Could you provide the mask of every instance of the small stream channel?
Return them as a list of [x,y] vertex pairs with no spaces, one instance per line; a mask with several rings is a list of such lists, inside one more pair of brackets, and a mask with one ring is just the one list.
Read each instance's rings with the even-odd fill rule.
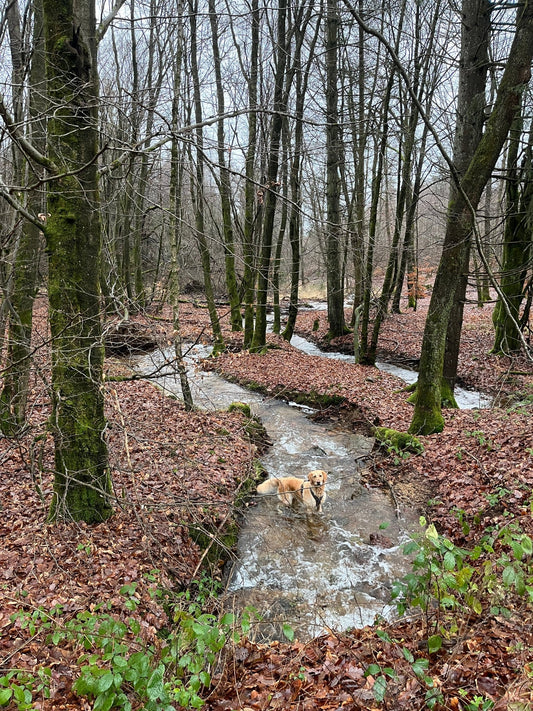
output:
[[[361,483],[358,463],[373,449],[373,439],[314,422],[307,417],[311,410],[258,394],[224,380],[214,373],[202,371],[194,362],[208,355],[208,348],[196,346],[188,354],[188,374],[195,404],[204,409],[224,409],[236,401],[248,403],[254,415],[260,418],[272,441],[272,446],[261,461],[268,474],[278,476],[304,476],[313,469],[328,470],[327,497],[321,514],[309,514],[283,507],[275,497],[256,497],[243,516],[235,559],[227,576],[227,605],[239,611],[251,604],[259,612],[260,620],[253,628],[255,639],[260,642],[283,638],[283,625],[289,625],[300,640],[310,639],[329,628],[339,631],[372,623],[376,615],[391,618],[394,611],[389,602],[391,583],[410,570],[409,560],[401,553],[402,545],[416,526],[417,516],[413,510],[397,511],[391,497],[381,490],[365,488]],[[143,373],[152,372],[164,364],[166,354],[158,350],[139,359],[136,367]],[[158,385],[179,396],[181,392],[177,375],[171,367],[162,369]],[[323,353],[305,339],[295,336],[290,343],[312,355],[350,359],[342,354]]]

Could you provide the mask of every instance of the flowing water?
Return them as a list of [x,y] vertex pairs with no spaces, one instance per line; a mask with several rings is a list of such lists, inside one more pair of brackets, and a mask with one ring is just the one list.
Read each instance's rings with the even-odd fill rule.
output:
[[[205,409],[224,409],[236,401],[248,403],[254,415],[260,418],[273,444],[261,461],[268,474],[278,476],[304,476],[314,468],[329,471],[326,500],[321,514],[309,514],[284,507],[275,496],[255,497],[243,516],[235,559],[227,572],[227,605],[240,610],[251,604],[258,612],[261,620],[252,627],[256,640],[280,639],[287,624],[299,639],[308,639],[329,628],[337,631],[371,624],[377,615],[391,617],[394,611],[389,602],[391,583],[410,570],[410,564],[400,549],[417,523],[415,511],[399,511],[389,495],[381,490],[364,488],[358,468],[372,449],[373,439],[352,433],[347,433],[309,419],[310,409],[263,396],[227,382],[214,373],[202,371],[196,362],[210,353],[208,348],[196,346],[187,354],[188,372],[195,405]],[[137,367],[145,374],[160,369],[159,385],[169,392],[180,395],[179,379],[171,366],[165,366],[165,358],[172,360],[172,352],[157,351],[142,358]],[[354,361],[352,356],[322,352],[305,339],[295,336],[290,343],[309,354]],[[482,399],[479,393],[458,392],[462,407],[480,406]],[[417,373],[383,363],[380,367],[411,383]]]
[[[194,361],[209,354],[205,347],[196,347],[189,355],[189,377],[195,405],[207,409],[225,409],[234,401],[248,402],[254,415],[260,418],[272,441],[272,446],[262,459],[262,465],[271,476],[304,475],[313,469],[323,469],[329,472],[326,501],[321,514],[309,514],[284,507],[275,496],[255,497],[243,516],[235,559],[227,575],[227,604],[241,609],[250,604],[258,610],[261,619],[253,628],[256,640],[282,638],[284,625],[290,625],[299,639],[308,639],[328,628],[340,630],[372,623],[376,615],[391,616],[389,598],[391,582],[406,573],[409,565],[400,549],[416,519],[413,512],[398,512],[390,496],[380,490],[364,488],[360,481],[359,464],[372,449],[373,439],[314,422],[307,416],[312,410],[259,395],[197,367]],[[180,395],[179,381],[171,366],[164,367],[165,358],[172,355],[157,351],[142,358],[136,366],[141,372],[149,373],[161,368],[157,383],[170,393]]]
[[[455,386],[454,393],[459,408],[463,409],[486,408],[491,406],[491,398],[477,391],[468,390]],[[310,355],[318,355],[329,358],[338,359],[354,363],[354,356],[336,352],[323,352],[317,346],[303,338],[295,335],[291,340],[291,344],[297,348]],[[408,384],[416,383],[418,376],[417,371],[398,366],[392,363],[377,361],[376,365],[380,370],[390,373],[398,377]]]

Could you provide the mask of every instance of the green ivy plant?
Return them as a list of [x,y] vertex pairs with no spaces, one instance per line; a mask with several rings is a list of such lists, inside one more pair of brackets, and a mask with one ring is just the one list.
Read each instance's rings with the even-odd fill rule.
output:
[[0,706],[5,707],[13,703],[19,711],[28,711],[34,708],[33,702],[36,696],[41,696],[46,699],[50,698],[50,691],[51,669],[47,667],[40,667],[33,673],[19,669],[11,669],[4,675],[0,677]]
[[[427,651],[429,655],[438,653],[444,644],[456,635],[468,617],[486,612],[492,615],[509,615],[512,597],[516,595],[533,604],[533,540],[521,528],[518,521],[511,519],[501,526],[487,528],[477,545],[471,550],[460,547],[439,532],[421,516],[420,523],[424,530],[404,546],[404,552],[412,556],[412,571],[394,584],[392,596],[400,616],[418,607],[423,613]],[[409,663],[414,674],[426,689],[426,704],[430,709],[442,701],[440,692],[426,673],[429,663],[427,658],[415,659],[410,651],[393,640],[381,629],[376,632],[382,640],[398,644],[405,660]],[[377,701],[384,701],[389,679],[396,677],[393,669],[373,664],[365,672],[375,677],[373,692]],[[468,699],[469,692],[464,691],[463,708],[473,711],[477,709],[488,711],[493,705],[491,700],[478,695]],[[463,511],[458,511],[458,518],[464,534],[470,530]]]

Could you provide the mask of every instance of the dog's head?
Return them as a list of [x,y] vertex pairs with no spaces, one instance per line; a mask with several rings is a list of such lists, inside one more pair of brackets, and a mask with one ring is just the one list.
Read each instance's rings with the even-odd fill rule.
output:
[[308,474],[308,478],[312,486],[317,487],[322,486],[326,483],[327,479],[327,473],[322,470],[313,470]]

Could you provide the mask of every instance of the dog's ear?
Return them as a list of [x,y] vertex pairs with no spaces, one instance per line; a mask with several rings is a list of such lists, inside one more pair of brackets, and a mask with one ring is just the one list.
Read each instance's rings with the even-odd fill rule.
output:
[[323,477],[324,483],[327,481],[328,475],[326,471],[321,472],[323,473]]

